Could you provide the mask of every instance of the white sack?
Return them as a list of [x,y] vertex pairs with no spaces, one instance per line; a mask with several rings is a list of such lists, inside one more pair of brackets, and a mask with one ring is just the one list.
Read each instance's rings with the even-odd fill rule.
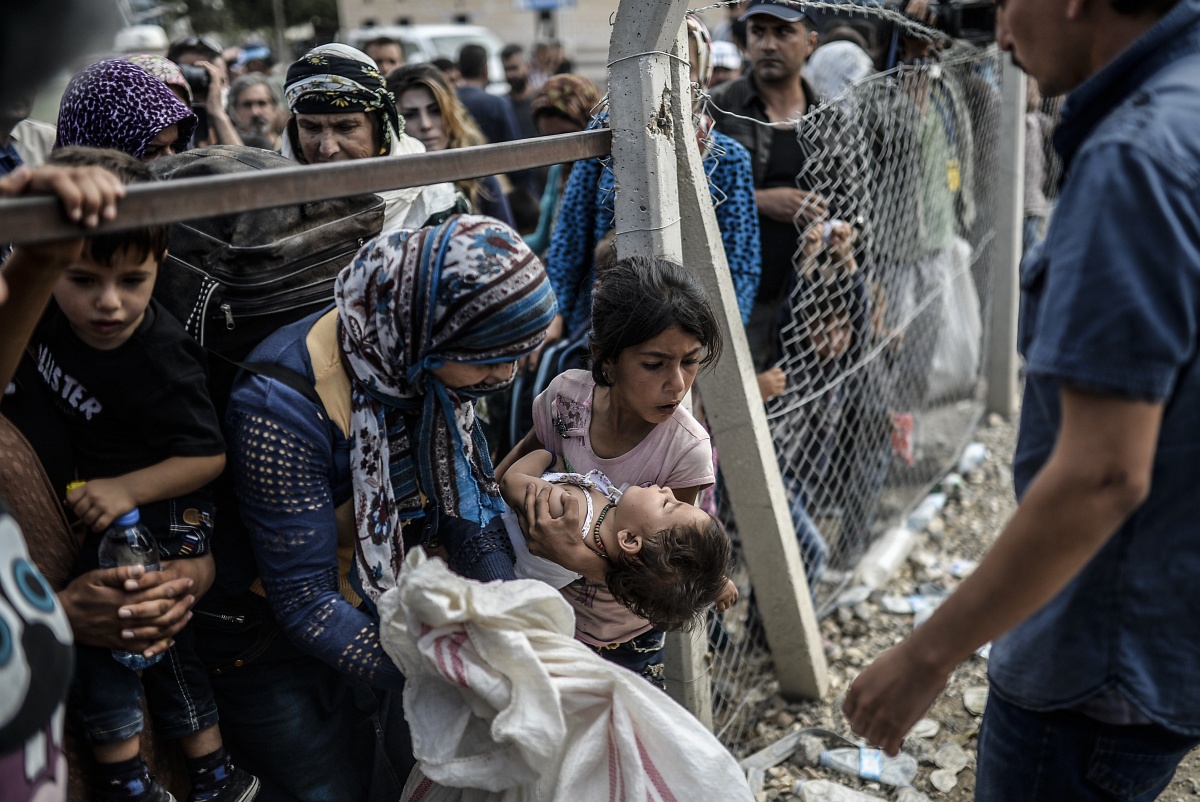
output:
[[419,771],[431,784],[415,774],[402,799],[426,802],[591,802],[719,799],[750,802],[753,798],[734,758],[693,716],[638,675],[604,660],[574,638],[574,615],[565,600],[551,586],[532,580],[482,583],[453,575],[444,564],[416,549],[409,555],[397,585],[379,599],[383,647],[406,675],[404,703]]

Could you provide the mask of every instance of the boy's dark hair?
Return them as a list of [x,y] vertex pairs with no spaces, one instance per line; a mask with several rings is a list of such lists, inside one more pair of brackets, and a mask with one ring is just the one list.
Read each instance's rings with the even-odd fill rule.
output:
[[459,71],[464,79],[473,80],[487,79],[488,73],[488,56],[485,48],[476,44],[466,44],[460,50],[458,56]]
[[705,525],[680,524],[643,538],[641,550],[635,555],[618,554],[605,578],[606,584],[615,599],[658,629],[665,631],[687,631],[694,627],[699,615],[720,593],[732,566],[730,538],[716,519],[710,516]]
[[[94,262],[111,267],[117,254],[127,252],[141,262],[152,255],[161,267],[167,249],[169,234],[169,226],[161,225],[110,233],[93,234],[84,240],[83,255]],[[113,173],[127,185],[157,181],[147,165],[129,154],[113,149],[104,149],[79,146],[70,146],[53,151],[46,160],[47,164],[69,167],[100,167]]]
[[723,346],[722,334],[703,288],[695,277],[681,265],[662,258],[634,256],[618,260],[610,266],[597,271],[592,303],[592,330],[589,336],[593,376],[598,386],[612,386],[604,374],[605,363],[616,360],[624,349],[652,339],[674,324],[698,339],[704,352],[700,369],[706,369],[719,359]]

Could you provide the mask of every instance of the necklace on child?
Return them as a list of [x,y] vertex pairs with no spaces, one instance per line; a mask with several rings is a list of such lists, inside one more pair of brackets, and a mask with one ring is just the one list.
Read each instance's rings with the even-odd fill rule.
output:
[[603,507],[598,516],[593,531],[593,539],[596,547],[595,552],[611,562],[611,558],[600,536],[600,528],[607,514],[616,504],[611,502]]

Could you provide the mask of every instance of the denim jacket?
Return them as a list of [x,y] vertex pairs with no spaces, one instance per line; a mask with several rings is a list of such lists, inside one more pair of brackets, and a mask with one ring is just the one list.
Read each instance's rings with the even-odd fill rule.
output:
[[1021,496],[1050,455],[1061,426],[1060,389],[1065,385],[1118,397],[1162,403],[1165,409],[1155,455],[1150,496],[1071,582],[1039,612],[995,643],[989,668],[993,688],[1006,699],[1036,711],[1073,708],[1115,690],[1150,720],[1183,734],[1200,735],[1200,592],[1200,496],[1197,479],[1200,466],[1200,87],[1200,0],[1181,0],[1156,26],[1069,96],[1055,142],[1068,171],[1045,243],[1031,251],[1022,267],[1019,346],[1027,362],[1027,380],[1014,467],[1016,492]]

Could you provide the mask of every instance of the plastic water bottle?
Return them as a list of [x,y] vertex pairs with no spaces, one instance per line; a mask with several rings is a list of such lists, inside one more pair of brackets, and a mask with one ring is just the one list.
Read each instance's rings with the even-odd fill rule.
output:
[[872,590],[881,587],[899,568],[913,548],[915,537],[914,531],[906,527],[895,527],[890,529],[873,544],[860,560],[856,575],[859,582]]
[[921,532],[927,527],[934,517],[938,515],[945,505],[947,499],[945,493],[937,492],[932,492],[917,506],[909,516],[906,523],[907,527],[915,532]]
[[912,756],[902,753],[894,757],[887,756],[882,750],[866,748],[839,748],[823,752],[820,757],[820,764],[846,774],[893,786],[903,786],[910,785],[917,772],[917,761]]
[[[155,538],[140,522],[139,512],[136,508],[114,520],[106,531],[99,547],[99,563],[101,568],[138,565],[144,566],[147,572],[161,570],[159,549]],[[147,658],[141,654],[115,649],[111,651],[115,660],[133,670],[140,670],[156,664],[164,656],[161,652],[152,658]]]

